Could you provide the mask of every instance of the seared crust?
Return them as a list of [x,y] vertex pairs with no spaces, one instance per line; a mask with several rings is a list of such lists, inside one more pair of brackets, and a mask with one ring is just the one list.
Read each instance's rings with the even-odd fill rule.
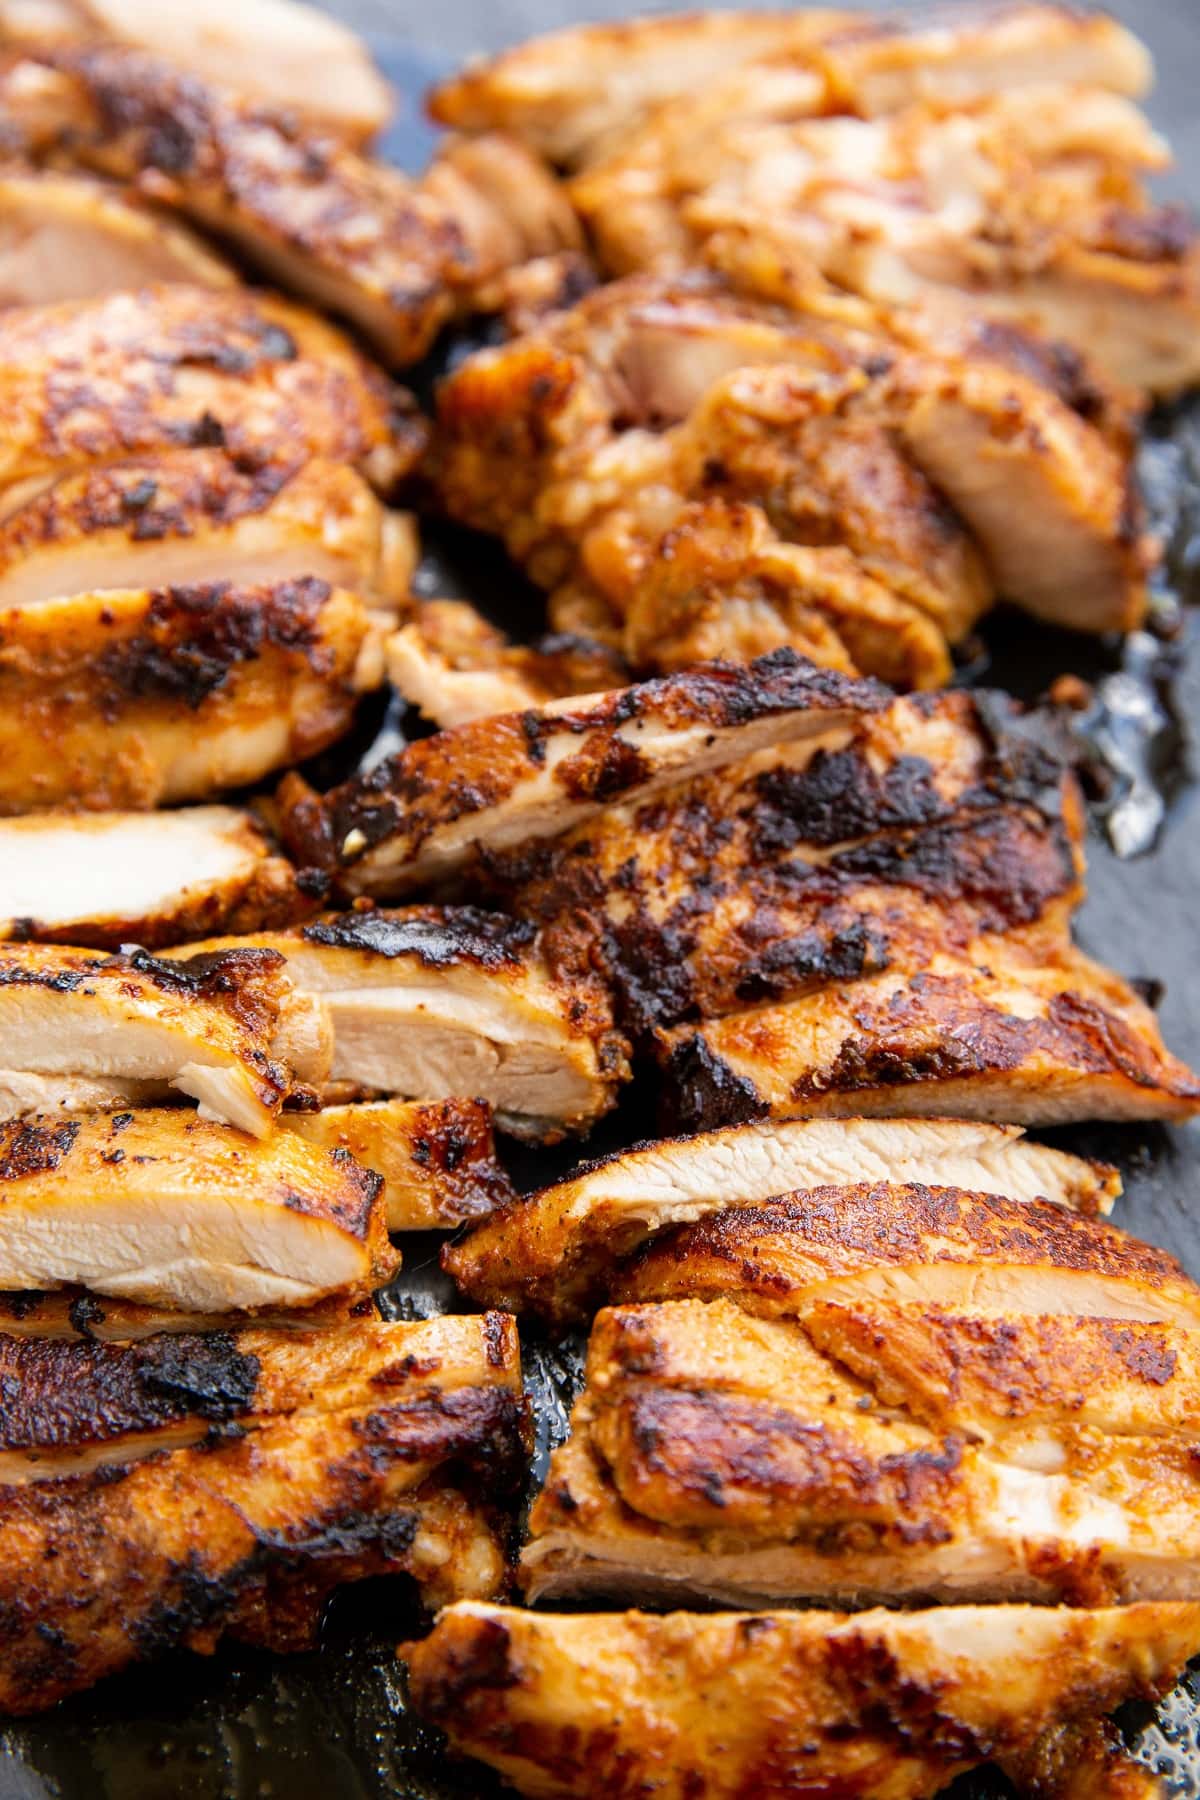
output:
[[[23,1346],[15,1354],[42,1361],[42,1391],[51,1405],[62,1383],[82,1384],[71,1400],[110,1395],[107,1419],[80,1422],[83,1432],[118,1434],[148,1424],[183,1430],[209,1412],[211,1441],[87,1473],[0,1488],[0,1519],[8,1555],[0,1576],[1,1709],[19,1713],[44,1707],[132,1661],[183,1646],[208,1651],[225,1633],[282,1650],[310,1646],[326,1599],[336,1585],[368,1575],[408,1572],[433,1601],[496,1591],[505,1570],[490,1510],[510,1494],[525,1460],[525,1417],[515,1333],[503,1317],[489,1317],[356,1327],[361,1362],[344,1393],[336,1393],[338,1357],[323,1339],[290,1339],[260,1357],[252,1333],[217,1353],[176,1338],[166,1348],[97,1352],[77,1345]],[[303,1374],[293,1384],[297,1405],[276,1380],[279,1413],[253,1411],[271,1362],[280,1356],[335,1388],[307,1407]],[[172,1368],[181,1382],[174,1402],[153,1399],[156,1377],[170,1389]]]
[[345,890],[387,898],[463,870],[480,850],[495,852],[534,838],[555,836],[629,793],[650,793],[687,773],[702,773],[765,746],[830,731],[885,706],[886,692],[873,683],[849,681],[782,651],[744,667],[715,664],[582,701],[470,724],[418,742],[326,797],[315,817],[296,790],[283,827],[300,860],[331,868]]
[[165,448],[221,447],[252,466],[278,458],[281,447],[352,464],[385,493],[411,468],[424,445],[424,430],[409,396],[374,369],[333,326],[280,300],[237,289],[225,293],[173,285],[62,305],[14,309],[0,317],[0,390],[7,423],[0,469],[2,487]]
[[233,587],[221,582],[158,590],[102,591],[0,613],[0,811],[12,813],[65,804],[87,809],[136,808],[200,798],[250,782],[328,746],[349,728],[360,692],[382,681],[381,637],[360,596],[302,576],[263,586]]
[[524,1793],[548,1800],[637,1800],[651,1790],[663,1800],[746,1800],[761,1793],[793,1800],[814,1792],[921,1800],[970,1767],[993,1758],[1030,1776],[1067,1729],[1076,1766],[1090,1779],[1076,1791],[1097,1797],[1142,1794],[1141,1786],[1121,1786],[1118,1754],[1087,1738],[1087,1725],[1131,1695],[1152,1699],[1164,1692],[1200,1638],[1200,1614],[1193,1605],[1148,1605],[1090,1611],[1013,1607],[896,1613],[639,1614],[542,1615],[500,1606],[460,1602],[441,1614],[431,1637],[402,1647],[415,1708],[448,1733],[455,1748],[482,1758]]

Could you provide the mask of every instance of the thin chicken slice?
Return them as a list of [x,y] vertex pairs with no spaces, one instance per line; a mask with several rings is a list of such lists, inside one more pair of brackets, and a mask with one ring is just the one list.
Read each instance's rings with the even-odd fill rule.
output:
[[12,168],[0,173],[0,307],[78,300],[155,283],[176,282],[221,289],[236,285],[235,271],[192,231],[159,215],[118,188],[90,177]]
[[220,449],[188,448],[69,473],[47,482],[0,520],[0,609],[15,609],[64,596],[107,589],[158,588],[222,582],[246,586],[309,577],[358,592],[375,607],[398,610],[407,600],[419,553],[413,517],[385,507],[354,468],[316,458],[285,459],[252,466],[236,462]]
[[463,1289],[480,1303],[541,1312],[559,1321],[576,1316],[606,1290],[630,1257],[665,1231],[797,1190],[889,1181],[997,1193],[1022,1202],[1040,1198],[1085,1212],[1107,1211],[1121,1188],[1116,1170],[1023,1140],[1020,1128],[946,1120],[852,1120],[760,1123],[652,1143],[589,1166],[578,1175],[511,1204],[443,1252],[443,1263]]
[[392,1274],[398,1261],[389,1247],[381,1178],[339,1148],[320,1148],[287,1131],[256,1142],[230,1127],[173,1108],[62,1121],[52,1115],[0,1125],[0,1289],[37,1290],[73,1285],[140,1304],[220,1312],[269,1306],[306,1306],[337,1296],[359,1300]]
[[114,950],[126,942],[152,949],[219,932],[247,931],[289,923],[313,906],[298,888],[291,865],[276,852],[251,814],[232,808],[211,806],[156,813],[41,813],[0,821],[0,939],[29,939]]
[[312,314],[279,300],[245,291],[161,285],[92,300],[14,309],[0,316],[0,390],[6,422],[0,473],[0,513],[28,500],[32,488],[70,471],[169,449],[219,447],[249,466],[275,461],[283,454],[350,463],[385,493],[414,465],[426,438],[410,397],[366,361],[341,332]]
[[248,784],[330,745],[350,728],[361,693],[383,683],[382,627],[358,595],[314,578],[304,577],[255,586],[234,586],[223,582],[150,590],[100,590],[0,613],[0,814],[68,806],[92,810],[135,809],[205,798]]
[[166,1416],[168,1424],[212,1412],[209,1440],[148,1456],[132,1441],[126,1459],[92,1471],[0,1486],[0,1663],[0,1711],[19,1714],[39,1710],[138,1660],[183,1647],[208,1652],[226,1635],[279,1651],[312,1648],[329,1597],[338,1586],[367,1576],[407,1573],[431,1603],[495,1594],[505,1580],[501,1509],[518,1487],[528,1456],[518,1348],[511,1320],[491,1316],[356,1326],[348,1338],[322,1333],[269,1346],[259,1332],[225,1340],[224,1368],[213,1368],[218,1339],[177,1339],[97,1357],[79,1345],[36,1346],[55,1360],[43,1372],[48,1408],[65,1382],[72,1382],[73,1429],[94,1440],[95,1427],[77,1417],[89,1389],[98,1403],[111,1387],[119,1430],[122,1391],[141,1387],[127,1421]]
[[597,981],[564,981],[544,954],[536,928],[529,923],[467,907],[336,913],[293,931],[217,942],[201,947],[212,952],[248,944],[282,954],[294,988],[317,999],[332,1025],[333,1047],[330,1080],[334,1088],[431,1100],[473,1095],[491,1104],[500,1125],[512,1134],[547,1142],[586,1128],[613,1105],[619,1081],[628,1073],[623,1040],[612,1028],[606,991]]
[[329,1152],[344,1152],[382,1178],[381,1200],[390,1233],[446,1228],[477,1221],[516,1198],[510,1179],[494,1153],[491,1107],[477,1099],[452,1098],[433,1102],[392,1100],[329,1105],[314,1113],[283,1113],[278,1124],[302,1139]]
[[650,795],[686,775],[699,775],[763,748],[844,730],[859,717],[883,710],[887,694],[874,683],[850,681],[783,650],[742,668],[716,663],[612,693],[552,703],[544,709],[475,722],[410,745],[366,776],[345,784],[316,805],[294,785],[284,791],[284,828],[300,859],[330,868],[345,891],[388,899],[430,882],[448,879],[468,868],[480,850],[493,853],[561,834],[625,795]]
[[[1012,1606],[903,1612],[720,1614],[543,1614],[467,1600],[442,1611],[429,1638],[402,1646],[414,1708],[447,1733],[456,1750],[481,1758],[522,1793],[544,1800],[633,1800],[650,1789],[663,1800],[738,1800],[752,1792],[799,1798],[805,1791],[869,1794],[876,1800],[923,1800],[959,1775],[991,1758],[1030,1775],[1049,1762],[1064,1731],[1087,1726],[1132,1697],[1151,1701],[1166,1692],[1200,1642],[1200,1612],[1195,1605],[1168,1603],[1082,1610]],[[1131,1765],[1087,1739],[1074,1746],[1090,1782],[1076,1791],[1104,1800],[1151,1791],[1125,1785]],[[1067,1787],[1048,1783],[1037,1791],[1065,1800]]]
[[0,1119],[43,1112],[74,1113],[150,1104],[182,1094],[199,1102],[206,1116],[224,1120],[259,1138],[268,1137],[284,1100],[300,1085],[326,1080],[332,1046],[327,1021],[318,1003],[292,989],[282,958],[267,951],[235,950],[163,962],[136,948],[112,957],[48,945],[7,945],[0,954]]

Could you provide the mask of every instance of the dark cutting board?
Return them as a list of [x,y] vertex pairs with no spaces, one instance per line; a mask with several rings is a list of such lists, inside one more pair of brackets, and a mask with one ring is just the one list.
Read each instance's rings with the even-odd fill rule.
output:
[[[407,1715],[393,1644],[425,1628],[404,1582],[380,1582],[340,1599],[330,1613],[321,1652],[287,1660],[230,1650],[132,1671],[28,1724],[0,1730],[0,1800],[270,1800],[486,1800],[502,1791],[480,1767],[451,1760],[441,1740]],[[1012,614],[991,619],[971,673],[1034,699],[1067,669],[1099,682],[1106,706],[1092,729],[1108,761],[1107,796],[1097,796],[1089,895],[1078,929],[1084,947],[1128,974],[1165,984],[1160,1013],[1170,1047],[1200,1066],[1200,936],[1195,915],[1200,893],[1200,808],[1187,745],[1190,722],[1200,716],[1200,619],[1187,614],[1174,640],[1140,639],[1131,651],[1051,634]],[[1064,1145],[1119,1163],[1127,1184],[1116,1218],[1128,1229],[1173,1251],[1200,1277],[1200,1126],[1180,1131],[1112,1127],[1053,1134]],[[1200,565],[1200,406],[1157,422],[1143,464],[1156,516],[1174,541],[1163,601],[1168,613]],[[1149,40],[1164,67],[1166,103],[1151,107],[1157,123],[1185,144],[1198,141],[1190,97],[1200,70],[1200,12],[1196,0],[1148,0],[1120,8]],[[1169,1793],[1200,1798],[1200,1676],[1191,1676],[1149,1723],[1143,1715],[1123,1722],[1147,1761],[1169,1772]],[[430,591],[455,585],[516,632],[530,627],[537,613],[520,581],[486,546],[450,539],[429,571]],[[441,64],[384,43],[375,47],[408,103],[387,147],[402,166],[420,167],[433,141],[420,116],[420,93]],[[573,1372],[570,1357],[527,1341],[526,1358],[543,1444],[560,1426]],[[436,1242],[422,1239],[410,1249],[394,1295],[398,1311],[436,1310],[449,1299],[436,1269]],[[643,1134],[654,1103],[645,1076],[602,1136],[606,1149]],[[524,1154],[516,1174],[527,1185],[556,1176],[570,1158]],[[981,1800],[1010,1791],[986,1775],[956,1784],[954,1800]],[[1119,860],[1108,839],[1147,840],[1161,811],[1161,825],[1150,849]],[[521,0],[531,28],[553,22],[545,0]],[[1200,200],[1200,169],[1184,168],[1176,182]],[[452,0],[447,10],[458,36],[471,0]],[[436,33],[439,22],[422,8],[422,25]],[[484,41],[497,31],[494,15],[480,31]]]

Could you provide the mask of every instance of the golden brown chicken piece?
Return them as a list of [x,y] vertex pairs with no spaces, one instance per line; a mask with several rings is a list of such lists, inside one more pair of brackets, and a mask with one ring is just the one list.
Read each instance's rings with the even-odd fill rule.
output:
[[[495,1314],[406,1324],[360,1323],[338,1332],[156,1338],[132,1347],[4,1340],[6,1361],[17,1368],[22,1407],[6,1412],[7,1466],[24,1451],[27,1471],[0,1487],[0,1663],[0,1711],[17,1714],[43,1708],[134,1661],[181,1648],[210,1652],[225,1634],[281,1651],[312,1647],[326,1601],[337,1586],[366,1576],[407,1572],[432,1602],[496,1593],[506,1572],[495,1512],[517,1487],[527,1454],[519,1354],[513,1323]],[[50,1479],[30,1479],[29,1450],[48,1441]]]
[[922,1185],[827,1188],[724,1212],[659,1238],[617,1286],[629,1299],[598,1315],[589,1346],[587,1383],[533,1512],[524,1568],[532,1597],[594,1592],[697,1596],[737,1605],[788,1600],[1038,1599],[1092,1605],[1194,1596],[1200,1576],[1200,1492],[1189,1442],[1200,1369],[1200,1292],[1171,1257],[1059,1206]]
[[[993,1759],[1022,1774],[1040,1767],[1064,1732],[1073,1732],[1074,1761],[1090,1779],[1075,1791],[1102,1800],[1154,1791],[1118,1785],[1135,1768],[1088,1733],[1088,1725],[1132,1696],[1151,1701],[1166,1691],[1200,1641],[1200,1613],[1194,1605],[1168,1603],[1088,1610],[1015,1606],[846,1614],[824,1612],[543,1615],[497,1605],[461,1601],[442,1612],[429,1638],[403,1647],[415,1709],[447,1732],[455,1749],[480,1757],[525,1794],[544,1800],[638,1800],[649,1791],[665,1800],[740,1800],[752,1794],[792,1800],[822,1792],[873,1800],[925,1800],[962,1772]],[[1065,1800],[1068,1789],[1056,1783],[1036,1791]]]
[[344,1152],[382,1178],[381,1202],[390,1233],[445,1228],[479,1220],[516,1198],[510,1179],[494,1153],[491,1107],[477,1099],[450,1098],[433,1102],[388,1100],[324,1106],[319,1112],[283,1113],[278,1126],[329,1152]]
[[285,1098],[327,1078],[332,1045],[327,1019],[317,1003],[292,989],[282,958],[268,951],[234,950],[164,962],[137,948],[113,956],[56,946],[9,944],[0,951],[0,1119],[43,1112],[76,1113],[152,1104],[183,1095],[198,1102],[208,1117],[226,1120],[256,1137],[267,1138]]
[[732,1206],[739,1210],[797,1190],[890,1181],[1000,1194],[1021,1202],[1042,1199],[1088,1213],[1108,1210],[1121,1187],[1116,1170],[1023,1140],[1020,1128],[942,1119],[768,1121],[652,1143],[592,1164],[573,1177],[511,1204],[443,1251],[443,1264],[473,1300],[518,1311],[534,1310],[559,1322],[576,1318],[605,1294],[635,1253],[671,1227],[699,1222]]
[[350,727],[360,694],[383,683],[382,627],[358,595],[303,576],[257,586],[232,586],[222,582],[148,590],[104,590],[0,612],[0,813],[20,813],[57,805],[89,809],[140,808],[207,797],[251,783],[332,743]]
[[750,756],[762,748],[845,731],[857,718],[884,710],[888,695],[872,681],[854,681],[812,666],[785,649],[747,666],[708,665],[603,695],[553,702],[542,709],[478,721],[423,739],[321,799],[290,778],[281,789],[282,829],[298,862],[327,869],[345,891],[387,899],[459,876],[479,859],[559,835],[627,795],[649,796],[675,782]]
[[435,472],[443,504],[464,523],[501,533],[511,553],[549,590],[555,627],[609,637],[637,668],[680,666],[702,654],[754,655],[786,641],[829,666],[856,666],[906,686],[938,686],[950,673],[947,645],[961,641],[998,591],[1057,623],[1093,630],[1131,627],[1141,615],[1148,550],[1140,534],[1128,435],[1095,413],[1095,392],[1056,378],[1051,359],[1011,334],[939,330],[901,342],[887,315],[793,295],[791,310],[738,293],[716,274],[618,281],[512,342],[472,356],[441,385]]
[[52,1114],[0,1125],[0,1290],[38,1290],[74,1286],[147,1305],[211,1312],[288,1306],[305,1307],[328,1299],[361,1300],[395,1271],[398,1260],[389,1247],[382,1178],[340,1148],[309,1144],[292,1132],[278,1130],[261,1142],[181,1108],[68,1119]]
[[724,12],[716,10],[563,29],[473,65],[435,90],[431,108],[439,121],[470,132],[502,128],[523,138],[551,160],[569,167],[587,166],[624,144],[638,124],[674,116],[669,102],[701,99],[715,86],[723,95],[722,118],[729,116],[735,93],[753,117],[848,111],[874,116],[919,99],[959,106],[1014,87],[1066,81],[1099,86],[1139,98],[1153,78],[1148,52],[1134,35],[1115,20],[1056,3],[941,8],[936,16],[886,13],[878,18],[833,10]]
[[0,821],[0,939],[28,939],[113,950],[128,942],[152,949],[221,932],[250,931],[289,923],[316,907],[297,885],[293,868],[274,849],[251,814],[232,808],[210,806],[155,813],[39,813]]
[[287,110],[312,125],[358,143],[373,136],[386,124],[393,110],[392,94],[360,40],[324,10],[297,0],[256,0],[250,8],[234,0],[175,0],[163,7],[146,0],[5,0],[0,7],[0,43],[30,47],[112,42],[161,56],[189,74],[233,89],[249,101]]
[[373,606],[396,611],[406,603],[419,552],[413,516],[386,508],[354,468],[314,457],[245,465],[216,448],[187,448],[72,471],[39,486],[23,504],[13,504],[0,521],[0,609],[13,609],[64,596],[107,589],[154,588],[221,582],[247,585],[309,576],[359,593]]
[[217,288],[230,288],[238,279],[230,265],[186,227],[166,219],[115,186],[86,176],[8,167],[0,176],[0,306],[26,305],[75,300],[159,282],[177,282]]
[[251,947],[282,955],[294,989],[318,1001],[332,1029],[331,1093],[381,1093],[426,1100],[476,1096],[492,1105],[501,1127],[520,1137],[548,1142],[587,1128],[613,1105],[619,1082],[628,1075],[624,1038],[613,1029],[608,991],[595,977],[563,975],[547,957],[534,924],[462,905],[330,914],[294,930],[186,946],[181,955]]
[[222,292],[182,286],[159,286],[89,301],[16,309],[0,315],[0,388],[6,427],[0,462],[0,490],[22,484],[0,502],[3,513],[29,498],[30,489],[64,473],[166,449],[219,447],[250,467],[286,456],[317,457],[353,465],[385,493],[413,466],[425,439],[410,397],[369,364],[340,332],[311,314],[278,300],[239,289]]

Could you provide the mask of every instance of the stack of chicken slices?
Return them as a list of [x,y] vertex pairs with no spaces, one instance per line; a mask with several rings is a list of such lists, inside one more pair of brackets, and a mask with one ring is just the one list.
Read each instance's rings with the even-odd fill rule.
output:
[[[0,15],[0,1712],[38,1710],[137,1659],[230,1636],[284,1650],[311,1643],[330,1593],[368,1574],[407,1573],[437,1622],[404,1651],[413,1706],[528,1795],[922,1797],[989,1761],[1032,1796],[1132,1798],[1158,1791],[1105,1721],[1126,1699],[1162,1694],[1200,1646],[1200,1290],[1173,1260],[1108,1224],[1119,1174],[1023,1135],[1023,1128],[1096,1120],[1184,1122],[1200,1111],[1200,1079],[1171,1054],[1139,992],[1075,945],[1087,818],[1057,718],[950,682],[958,652],[995,600],[1085,633],[1135,629],[1155,562],[1131,465],[1142,409],[1200,375],[1200,254],[1189,222],[1146,191],[1168,154],[1136,105],[1150,78],[1143,47],[1109,20],[1035,2],[908,21],[824,12],[703,15],[565,32],[468,70],[432,101],[453,132],[418,178],[371,158],[390,99],[358,43],[294,0],[151,8],[125,0],[12,1]],[[416,504],[496,536],[547,597],[549,636],[512,643],[464,601],[416,597]],[[587,1337],[584,1384],[517,1543],[533,1442],[515,1317]],[[635,1076],[666,1135],[519,1197],[492,1141],[585,1137]],[[456,1228],[442,1255],[466,1310],[407,1323],[384,1315],[377,1291],[404,1292],[397,1235]],[[431,728],[330,786],[313,769],[387,687]],[[451,358],[428,422],[396,377],[453,329],[484,319],[488,347]]]

